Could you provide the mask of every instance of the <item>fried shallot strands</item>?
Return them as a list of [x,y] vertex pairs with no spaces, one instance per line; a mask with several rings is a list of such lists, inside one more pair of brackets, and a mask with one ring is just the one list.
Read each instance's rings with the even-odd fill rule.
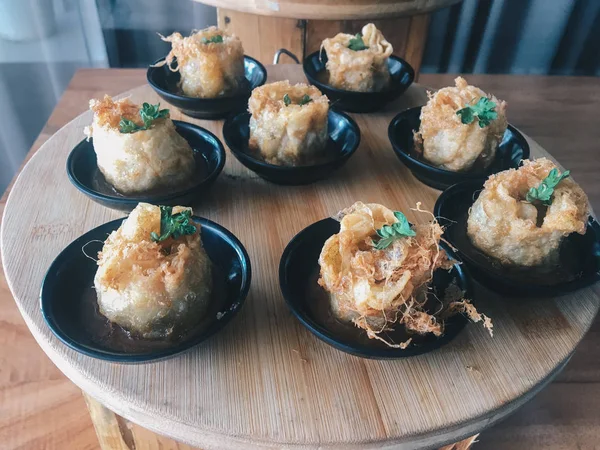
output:
[[[379,250],[374,247],[375,232],[385,225],[391,225],[397,221],[392,211],[382,205],[357,203],[337,215],[341,221],[340,232],[327,240],[322,250],[319,260],[321,271],[319,283],[330,295],[332,311],[339,320],[353,323],[358,327],[365,330],[370,338],[381,340],[393,347],[404,348],[409,343],[393,344],[379,336],[382,332],[392,330],[394,325],[404,325],[407,331],[418,334],[431,333],[439,337],[443,332],[443,313],[446,308],[442,299],[442,307],[433,314],[424,310],[430,293],[429,285],[436,269],[450,270],[454,264],[439,246],[443,228],[434,220],[425,224],[417,224],[412,227],[417,234],[413,237],[402,237],[395,240],[385,249]],[[425,212],[418,203],[416,211]],[[457,301],[460,297],[451,299]]]

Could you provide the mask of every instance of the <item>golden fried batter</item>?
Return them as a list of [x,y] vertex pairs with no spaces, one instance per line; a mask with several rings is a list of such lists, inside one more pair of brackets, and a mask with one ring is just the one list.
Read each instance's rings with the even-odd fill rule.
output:
[[329,73],[329,84],[339,89],[362,92],[376,92],[386,89],[390,82],[390,75],[388,65],[388,58],[393,52],[393,47],[384,37],[380,30],[376,28],[374,24],[370,23],[362,28],[362,38],[364,43],[368,48],[364,50],[356,51],[349,48],[350,40],[356,37],[350,34],[340,33],[334,37],[326,39],[322,42],[322,47],[326,52],[328,60],[326,66]]
[[[551,265],[557,263],[561,239],[572,233],[585,234],[589,210],[588,199],[582,189],[570,178],[563,179],[554,190],[552,204],[544,211],[526,201],[526,195],[530,188],[537,188],[556,165],[545,157],[534,160],[525,160],[521,168],[507,170],[490,176],[484,184],[484,188],[470,210],[467,225],[467,233],[474,245],[490,256],[499,259],[502,263],[523,266]],[[538,227],[540,212],[543,220]]]
[[487,94],[477,87],[469,85],[462,77],[455,78],[456,87],[446,87],[434,93],[428,93],[429,101],[421,110],[421,123],[419,131],[415,135],[415,145],[418,151],[422,152],[422,157],[436,167],[452,171],[466,171],[473,168],[478,169],[487,168],[494,159],[497,150],[508,124],[506,117],[506,103],[493,96],[489,97],[496,105],[497,118],[484,128],[480,127],[477,120],[469,124],[463,124],[457,112],[468,104],[474,104],[482,97],[487,97]]
[[[265,161],[271,164],[291,166],[312,163],[324,155],[328,138],[328,122],[329,100],[315,87],[300,83],[292,86],[287,80],[268,84],[255,88],[249,100],[250,124],[250,137],[249,144],[250,148],[258,150]],[[305,94],[311,101],[305,104],[300,104]],[[290,103],[286,106],[284,97],[287,95]]]
[[396,239],[391,245],[382,250],[374,249],[373,242],[377,229],[398,222],[393,212],[382,205],[357,203],[341,212],[340,232],[330,237],[325,243],[319,258],[321,270],[319,284],[330,293],[331,305],[335,316],[344,321],[351,321],[368,332],[371,338],[394,323],[399,322],[412,332],[442,334],[443,323],[422,309],[433,273],[438,268],[449,269],[454,265],[438,246],[443,230],[436,222],[414,225],[415,236]]
[[176,130],[172,120],[168,117],[160,118],[154,121],[150,129],[137,131],[133,133],[120,133],[118,124],[122,118],[132,121],[138,125],[144,125],[139,113],[140,107],[128,99],[114,100],[106,94],[102,100],[90,100],[90,109],[94,112],[93,125],[83,130],[88,137],[93,137],[93,145],[97,158],[98,167],[108,182],[118,191],[125,194],[143,193],[156,189],[168,189],[177,188],[187,183],[195,171],[195,162],[192,149],[188,143]]
[[[200,224],[194,224],[198,232],[175,239],[169,238],[162,242],[152,242],[150,232],[160,233],[161,212],[158,206],[140,203],[118,229],[110,234],[98,256],[98,269],[94,281],[100,312],[111,321],[136,334],[146,337],[163,337],[169,335],[173,330],[197,322],[206,309],[212,287],[211,264],[200,239]],[[174,207],[173,214],[190,208]]]
[[[167,37],[161,36],[162,40],[172,43],[172,49],[164,61],[156,66],[167,64],[170,69],[179,72],[181,76],[180,87],[185,95],[192,97],[207,98],[213,98],[233,95],[239,91],[245,78],[244,69],[244,51],[240,39],[228,32],[212,26],[203,30],[194,31],[189,37],[184,37],[179,33],[174,33]],[[217,43],[205,42],[220,35],[224,41]],[[175,57],[177,60],[177,65],[174,69],[171,65]]]

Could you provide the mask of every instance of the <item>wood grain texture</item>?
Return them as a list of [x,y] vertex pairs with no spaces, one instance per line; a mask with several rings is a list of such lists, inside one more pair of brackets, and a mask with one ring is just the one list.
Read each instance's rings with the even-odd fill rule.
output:
[[[264,64],[272,64],[274,55],[278,49],[284,48],[290,51],[302,60],[304,45],[304,25],[297,20],[278,17],[269,17],[218,8],[218,26],[235,34],[242,40],[245,54],[254,57]],[[282,62],[294,62],[290,59],[286,61],[287,56],[282,56]]]
[[[80,392],[52,363],[35,342],[21,317],[0,270],[0,447],[7,450],[26,449],[62,450],[71,448],[96,449],[99,444]],[[600,207],[600,181],[597,176],[600,166],[597,150],[600,134],[595,112],[600,101],[600,78],[469,75],[468,79],[508,101],[511,121],[539,142],[567,167],[577,163],[577,180],[588,193],[593,207],[598,211]],[[593,327],[580,344],[566,367],[549,386],[509,418],[483,432],[474,448],[497,450],[568,450],[572,449],[597,450],[600,433],[600,351],[600,317],[597,317]],[[82,69],[77,72],[30,152],[29,157],[57,130],[86,109],[89,98],[107,93],[115,94],[145,83],[145,71],[138,69]],[[177,449],[175,442],[129,422],[136,440],[137,450]],[[424,85],[442,87],[452,82],[453,76],[423,74],[421,80]],[[54,395],[51,388],[62,381],[61,396]],[[8,190],[0,200],[0,216],[7,198]],[[48,416],[59,409],[61,418],[54,420]],[[569,114],[561,114],[566,106]],[[64,420],[69,416],[76,420]]]
[[[27,328],[10,293],[3,271],[0,270],[0,447],[4,450],[30,449],[62,450],[71,448],[93,450],[100,448],[95,432],[79,389],[67,379],[42,351]],[[95,69],[79,71],[70,84],[28,155],[27,161],[47,139],[86,108],[90,97],[101,95],[105,92],[116,94],[144,82],[145,78],[144,72],[137,70],[113,70]],[[10,186],[0,200],[0,217],[3,213]],[[115,77],[110,83],[99,83],[108,73]]]
[[[363,20],[300,20],[277,17],[263,16],[220,8],[218,8],[218,26],[235,34],[242,40],[245,53],[257,59],[264,64],[271,64],[276,51],[282,48],[289,50],[301,60],[311,53],[319,50],[322,42],[325,38],[332,37],[341,32],[353,34],[359,33],[367,21]],[[395,55],[406,59],[418,75],[426,42],[429,19],[429,14],[415,16],[368,20],[375,24],[393,46]],[[282,63],[294,62],[284,55],[280,58]]]
[[[479,327],[471,325],[450,345],[430,354],[402,361],[366,361],[335,351],[309,334],[291,315],[282,301],[275,274],[281,251],[290,238],[303,227],[358,200],[375,201],[406,211],[418,201],[431,208],[438,192],[417,183],[390,150],[386,127],[393,113],[407,105],[424,102],[424,92],[416,86],[386,113],[354,116],[362,130],[363,141],[357,153],[335,177],[311,186],[287,188],[267,184],[229,157],[224,172],[216,183],[213,196],[194,212],[223,224],[240,238],[249,251],[256,274],[246,306],[233,323],[220,334],[193,351],[172,360],[145,365],[125,366],[95,361],[67,349],[54,338],[42,322],[36,301],[42,276],[57,252],[83,232],[120,215],[95,205],[72,188],[64,175],[64,161],[92,117],[87,113],[74,120],[44,145],[22,172],[9,198],[2,228],[2,255],[11,290],[34,337],[59,368],[84,390],[121,415],[163,434],[206,448],[273,448],[286,445],[292,448],[410,448],[422,444],[442,444],[472,434],[501,418],[538,390],[560,369],[591,323],[600,302],[597,286],[557,300],[535,299],[525,305],[503,302],[498,296],[479,289],[477,299],[479,307],[494,318],[497,331],[493,340]],[[301,79],[297,66],[270,68],[271,78]],[[144,86],[131,92],[135,101],[158,101],[152,91]],[[196,121],[220,136],[220,123]],[[22,254],[36,254],[36,259],[23,260]],[[534,156],[544,152],[532,142]],[[413,214],[408,214],[410,220],[422,220]]]
[[377,1],[369,0],[194,0],[202,3],[220,8],[228,9],[253,14],[298,19],[341,20],[347,20],[356,19],[360,20],[421,14],[458,3],[462,0],[381,0]]
[[[407,60],[418,74],[427,37],[429,15],[369,20],[379,28],[385,37],[392,45],[394,49],[393,54]],[[363,20],[328,21],[314,20],[308,20],[306,24],[306,34],[304,50],[304,57],[320,49],[321,44],[324,39],[332,37],[341,32],[352,34],[358,33],[367,22]]]

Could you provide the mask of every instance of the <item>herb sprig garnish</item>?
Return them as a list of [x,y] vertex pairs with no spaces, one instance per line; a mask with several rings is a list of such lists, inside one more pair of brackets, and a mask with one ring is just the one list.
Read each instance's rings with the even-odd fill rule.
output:
[[463,124],[470,124],[477,118],[480,128],[487,126],[494,120],[496,119],[498,115],[495,109],[497,104],[486,97],[482,97],[473,105],[467,104],[464,108],[457,111],[456,114],[460,116]]
[[152,125],[154,121],[160,118],[167,117],[169,114],[169,109],[159,109],[160,103],[153,105],[144,102],[142,108],[139,113],[144,124],[142,127],[132,121],[122,117],[119,123],[119,129],[121,133],[134,133],[143,130],[148,130]]
[[364,42],[362,38],[362,34],[361,33],[357,33],[354,38],[351,38],[349,42],[348,48],[354,51],[361,51],[367,49],[368,47]]
[[[298,104],[302,106],[311,102],[312,100],[309,95],[305,94],[300,100]],[[283,97],[283,101],[286,107],[293,103],[290,97],[286,92]]]
[[553,168],[548,175],[540,184],[537,188],[534,187],[530,188],[526,195],[526,201],[530,203],[539,202],[543,205],[547,206],[551,205],[554,190],[561,181],[570,176],[570,171],[566,169],[560,176],[557,169]]
[[415,231],[411,229],[409,222],[403,213],[397,211],[393,214],[398,220],[398,222],[388,225],[383,226],[382,228],[376,231],[377,235],[381,238],[374,246],[376,250],[382,250],[386,248],[394,241],[403,237],[412,237],[416,235]]
[[223,37],[220,35],[216,35],[210,38],[203,37],[201,41],[203,44],[218,43],[223,43]]
[[191,215],[191,210],[185,210],[175,214],[172,214],[172,207],[168,206],[160,206],[161,217],[160,224],[160,235],[155,232],[150,233],[151,240],[155,242],[161,242],[171,237],[175,239],[185,235],[192,235],[197,231],[195,226],[190,223]]

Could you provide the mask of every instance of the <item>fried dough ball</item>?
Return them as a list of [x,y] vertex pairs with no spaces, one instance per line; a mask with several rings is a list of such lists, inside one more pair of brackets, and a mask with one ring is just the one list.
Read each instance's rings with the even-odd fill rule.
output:
[[[179,33],[174,33],[167,37],[161,36],[161,40],[172,43],[172,49],[163,62],[156,65],[161,66],[165,64],[173,71],[179,71],[181,76],[180,87],[184,94],[191,97],[206,98],[212,98],[235,95],[242,87],[245,79],[244,60],[244,52],[241,41],[237,36],[212,26],[203,30],[194,31],[189,37],[184,37]],[[177,66],[172,68],[173,59],[177,57]],[[215,39],[219,40],[219,36],[223,39],[219,42],[209,42]]]
[[334,87],[340,89],[361,92],[375,92],[384,90],[389,86],[390,78],[388,63],[388,58],[393,52],[393,47],[384,37],[380,30],[376,28],[374,24],[370,23],[362,27],[362,39],[367,49],[356,51],[349,48],[350,40],[356,37],[350,34],[340,33],[332,38],[325,39],[322,43],[322,49],[326,51],[328,61],[326,65],[329,75],[329,84]]
[[589,212],[588,198],[582,189],[570,178],[563,179],[555,189],[551,205],[547,207],[537,207],[526,201],[526,195],[530,188],[537,188],[556,165],[545,157],[534,160],[525,160],[522,167],[518,169],[510,169],[490,176],[484,184],[484,188],[470,210],[467,225],[467,233],[473,244],[489,256],[496,258],[504,264],[523,266],[537,266],[557,264],[559,254],[559,246],[563,238],[572,233],[585,234]]
[[373,244],[373,238],[377,236],[376,231],[385,225],[391,225],[398,221],[391,210],[381,205],[358,202],[341,212],[340,232],[332,236],[325,242],[319,258],[320,272],[319,284],[330,294],[332,312],[338,319],[354,323],[358,327],[365,329],[371,339],[393,323],[401,323],[410,331],[440,335],[443,328],[442,323],[422,309],[429,283],[436,269],[441,268],[449,270],[453,265],[444,251],[438,246],[443,230],[436,222],[415,225],[411,228],[417,233],[414,237],[402,237],[393,241],[387,248],[378,251]]
[[[498,147],[501,142],[508,124],[506,117],[506,103],[474,86],[468,85],[465,79],[458,76],[455,80],[456,87],[446,87],[434,93],[428,93],[429,101],[421,110],[421,123],[419,131],[415,135],[415,145],[418,151],[422,152],[423,158],[435,166],[446,170],[458,172],[473,169],[486,169],[493,161]],[[457,112],[468,104],[473,105],[482,97],[489,97],[496,105],[497,118],[481,129],[477,119],[469,124],[463,124]]]
[[187,184],[195,171],[195,162],[192,149],[188,143],[176,130],[173,122],[168,116],[154,121],[151,128],[130,133],[120,133],[119,121],[123,118],[129,120],[140,126],[144,124],[139,113],[141,108],[128,99],[114,100],[106,94],[103,100],[90,100],[90,108],[94,113],[92,126],[86,127],[84,131],[88,138],[93,137],[93,145],[97,158],[97,166],[106,179],[115,189],[124,194],[142,193],[156,189],[172,189]]
[[[328,138],[328,122],[329,100],[315,87],[300,83],[292,85],[287,80],[268,84],[255,88],[249,100],[248,108],[251,115],[249,126],[250,130],[249,147],[258,151],[264,160],[270,164],[290,166],[312,163],[324,155]],[[303,104],[303,99],[310,98],[309,102]]]
[[[175,239],[171,237],[161,242],[152,241],[150,235],[153,231],[160,235],[161,211],[158,206],[140,203],[118,229],[109,235],[98,257],[98,268],[94,281],[100,313],[134,334],[147,338],[163,338],[200,320],[207,308],[212,287],[212,265],[202,245],[199,224],[193,223],[197,231],[192,235],[185,235]],[[181,207],[173,207],[173,214],[192,209]]]

